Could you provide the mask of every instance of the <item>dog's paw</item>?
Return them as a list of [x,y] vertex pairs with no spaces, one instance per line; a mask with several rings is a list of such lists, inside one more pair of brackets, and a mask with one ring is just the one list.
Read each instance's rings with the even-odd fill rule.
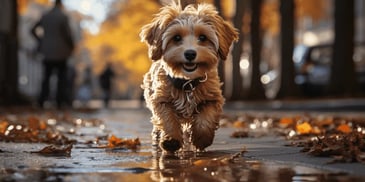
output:
[[181,148],[181,144],[178,140],[172,139],[168,139],[170,140],[166,140],[162,141],[161,146],[164,150],[171,152],[174,152],[180,149]]
[[192,140],[193,144],[198,150],[202,151],[213,143],[214,136],[214,132],[206,133],[205,134],[205,135],[196,134],[197,133],[196,131],[194,136],[194,132],[193,135],[193,136]]

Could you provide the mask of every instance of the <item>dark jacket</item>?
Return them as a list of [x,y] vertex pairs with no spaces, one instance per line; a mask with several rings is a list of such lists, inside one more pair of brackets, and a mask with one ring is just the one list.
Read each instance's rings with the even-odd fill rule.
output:
[[[56,6],[48,12],[42,16],[42,18],[35,25],[32,29],[32,33],[37,40],[39,41],[40,45],[40,53],[44,55],[45,59],[50,60],[58,60],[67,59],[71,55],[74,48],[74,43],[72,37],[69,21],[67,15],[63,12],[61,8]],[[37,27],[42,27],[44,32],[43,36],[41,38],[36,32]]]

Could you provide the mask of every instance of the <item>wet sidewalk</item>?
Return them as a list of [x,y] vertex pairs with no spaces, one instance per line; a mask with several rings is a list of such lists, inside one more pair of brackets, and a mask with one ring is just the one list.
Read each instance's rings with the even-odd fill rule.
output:
[[[165,155],[154,151],[151,147],[150,133],[153,126],[149,123],[150,112],[146,108],[140,107],[139,102],[130,102],[120,103],[114,102],[112,109],[97,109],[86,112],[74,111],[68,111],[72,117],[83,119],[97,118],[103,121],[103,125],[76,128],[74,135],[79,142],[73,146],[70,157],[60,156],[44,156],[31,153],[33,151],[39,151],[47,145],[42,143],[22,143],[0,142],[0,181],[7,181],[208,181],[335,181],[365,181],[365,164],[359,163],[341,163],[327,164],[332,158],[324,157],[314,157],[300,151],[300,147],[286,146],[290,142],[281,136],[267,136],[243,138],[235,138],[229,137],[237,128],[227,127],[218,128],[213,145],[208,148],[206,153],[181,153],[177,155]],[[128,149],[110,149],[91,147],[85,141],[111,134],[123,138],[139,138],[141,142],[140,148],[134,152]],[[271,110],[267,107],[262,110],[256,110],[240,105],[228,103],[225,109],[226,114],[238,114],[248,112],[253,115],[268,114],[295,114],[304,112],[299,110]],[[333,111],[316,111],[316,113],[350,115],[363,115],[364,112],[356,110],[338,113]]]

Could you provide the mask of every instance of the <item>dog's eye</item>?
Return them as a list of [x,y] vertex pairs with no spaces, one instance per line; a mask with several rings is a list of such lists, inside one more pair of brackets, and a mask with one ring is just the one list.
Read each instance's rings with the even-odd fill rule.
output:
[[182,40],[182,37],[180,35],[176,35],[173,37],[173,41],[178,42]]
[[198,40],[203,42],[207,40],[207,37],[204,35],[199,35]]

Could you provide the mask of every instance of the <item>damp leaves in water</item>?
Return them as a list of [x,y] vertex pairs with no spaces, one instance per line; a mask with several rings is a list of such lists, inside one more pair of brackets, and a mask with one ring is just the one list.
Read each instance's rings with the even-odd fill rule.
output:
[[72,144],[68,144],[70,145],[65,145],[61,146],[51,145],[47,146],[40,150],[38,151],[34,151],[30,153],[36,153],[45,156],[61,156],[70,157],[71,155],[71,150],[73,146]]
[[108,144],[103,146],[99,146],[102,148],[112,148],[110,149],[117,148],[124,148],[134,150],[138,149],[138,148],[141,144],[139,138],[131,139],[125,139],[119,138],[114,135],[111,135],[108,139]]
[[241,159],[245,152],[247,152],[246,148],[243,148],[241,151],[231,155],[219,157],[220,158],[206,159],[200,159],[193,162],[194,166],[201,167],[206,167],[211,166],[209,167],[218,166],[223,166],[227,165],[231,163],[233,163],[237,160]]

